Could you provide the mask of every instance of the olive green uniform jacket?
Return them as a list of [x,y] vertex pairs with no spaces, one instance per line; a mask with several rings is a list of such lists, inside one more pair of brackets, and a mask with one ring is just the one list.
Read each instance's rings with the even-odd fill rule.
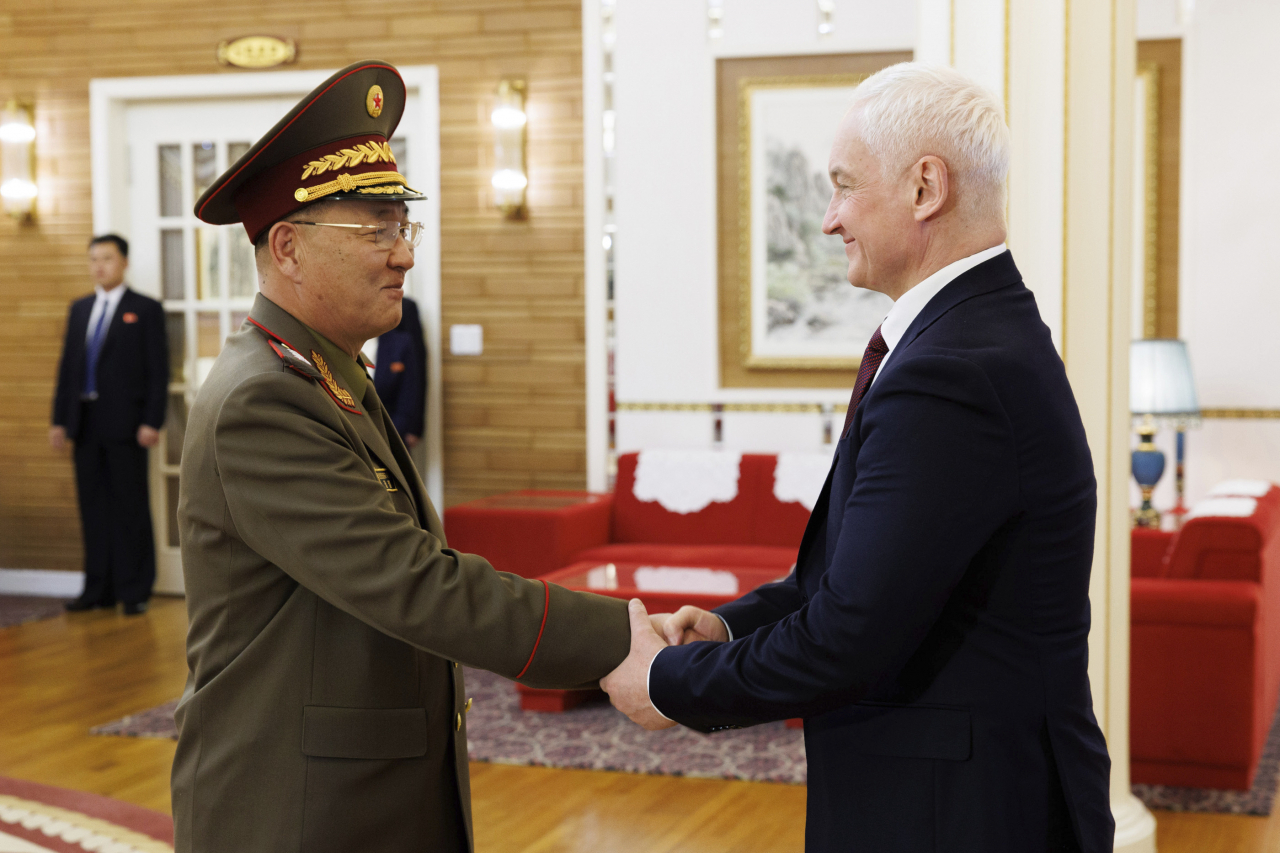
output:
[[630,647],[625,603],[495,571],[482,557],[448,550],[442,527],[410,458],[371,388],[353,393],[340,370],[321,355],[330,345],[260,294],[244,330],[230,337],[191,409],[183,452],[178,517],[190,620],[187,648],[190,676],[176,715],[180,734],[171,778],[178,853],[333,853],[469,850],[472,839],[461,661],[539,687],[566,687],[593,683],[621,662]]

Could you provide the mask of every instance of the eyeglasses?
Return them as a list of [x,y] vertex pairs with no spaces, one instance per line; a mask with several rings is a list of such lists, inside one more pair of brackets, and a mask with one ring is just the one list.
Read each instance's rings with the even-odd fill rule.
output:
[[330,227],[369,229],[376,229],[374,233],[374,243],[379,249],[393,249],[398,237],[403,237],[410,248],[417,246],[421,241],[423,234],[423,223],[415,222],[382,221],[375,224],[349,224],[318,222],[290,221],[296,224]]

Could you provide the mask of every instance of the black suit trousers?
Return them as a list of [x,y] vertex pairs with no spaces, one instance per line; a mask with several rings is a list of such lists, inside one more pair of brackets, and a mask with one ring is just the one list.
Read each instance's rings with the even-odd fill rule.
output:
[[84,402],[81,411],[82,427],[74,449],[75,472],[85,551],[85,585],[82,597],[93,601],[135,603],[146,601],[150,597],[155,578],[155,560],[152,525],[149,504],[147,449],[138,445],[136,440],[103,440],[96,428],[93,402]]

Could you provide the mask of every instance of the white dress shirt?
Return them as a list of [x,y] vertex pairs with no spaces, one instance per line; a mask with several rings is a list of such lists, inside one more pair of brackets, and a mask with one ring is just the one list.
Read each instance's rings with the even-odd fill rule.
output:
[[104,336],[109,327],[127,286],[122,283],[109,291],[105,290],[99,285],[95,285],[95,300],[87,326],[85,339],[87,344],[92,340],[94,331],[100,318],[105,314],[103,321],[103,332]]
[[[943,288],[964,273],[982,263],[1007,251],[1007,245],[1003,243],[979,252],[949,264],[931,275],[913,287],[896,300],[880,326],[880,331],[888,349],[871,384],[883,370],[884,362],[888,360],[912,323],[920,313]],[[730,641],[734,640],[733,633],[726,620],[715,614],[722,621]],[[647,691],[652,669],[652,660],[646,680]],[[656,711],[665,719],[669,718],[653,705]]]

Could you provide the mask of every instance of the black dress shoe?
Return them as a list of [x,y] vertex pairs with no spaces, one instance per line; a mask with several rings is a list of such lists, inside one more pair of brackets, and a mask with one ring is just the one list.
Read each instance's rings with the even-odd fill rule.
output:
[[64,603],[65,609],[69,612],[78,612],[87,611],[100,608],[112,608],[116,605],[114,600],[106,600],[88,599],[82,596],[73,600]]
[[149,606],[147,601],[133,603],[125,603],[123,606],[123,613],[127,616],[133,616],[145,614]]

